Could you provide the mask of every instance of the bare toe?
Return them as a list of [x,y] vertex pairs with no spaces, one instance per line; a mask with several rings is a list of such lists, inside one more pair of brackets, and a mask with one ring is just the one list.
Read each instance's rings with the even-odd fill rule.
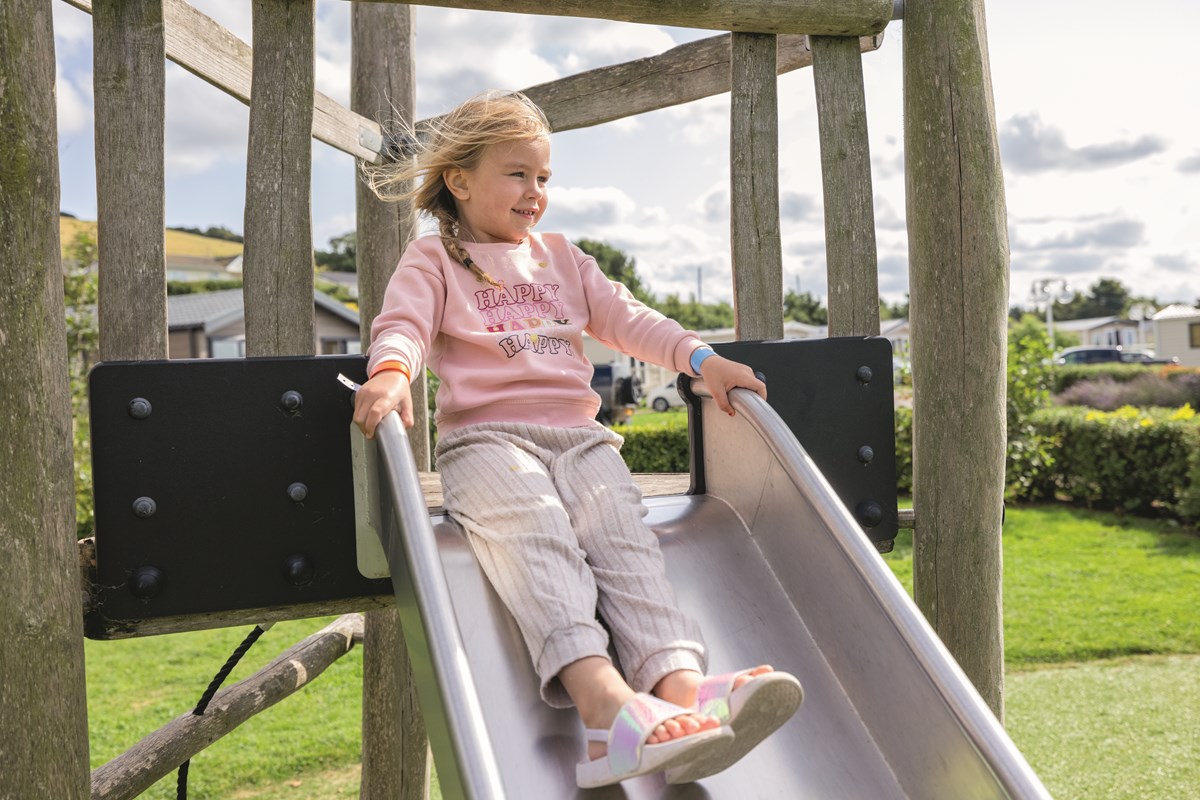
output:
[[761,665],[743,673],[736,678],[734,682],[733,688],[739,688],[754,678],[774,671],[773,667],[769,665]]

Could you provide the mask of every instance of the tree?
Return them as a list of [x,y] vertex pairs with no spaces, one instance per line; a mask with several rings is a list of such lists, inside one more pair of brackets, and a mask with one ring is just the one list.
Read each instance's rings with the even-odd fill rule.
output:
[[1053,313],[1055,319],[1070,320],[1124,315],[1132,302],[1129,290],[1117,279],[1101,278],[1089,288],[1086,293],[1079,293],[1071,302],[1055,306]]
[[598,266],[607,277],[626,286],[637,300],[649,306],[656,307],[656,302],[653,295],[642,281],[636,270],[636,260],[630,257],[622,251],[602,242],[588,239],[580,239],[574,243],[586,253],[596,259]]
[[210,226],[206,229],[202,229],[197,227],[179,226],[168,226],[168,230],[173,230],[213,238],[240,243],[245,243],[242,235],[238,234],[226,227],[222,226]]
[[783,313],[784,319],[814,325],[825,325],[828,321],[828,312],[822,305],[820,299],[808,292],[799,293],[793,290],[788,290],[785,294],[783,301]]
[[909,315],[909,297],[906,292],[905,301],[890,305],[883,299],[880,300],[880,319],[906,319]]
[[330,250],[326,251],[318,250],[314,251],[314,259],[317,266],[326,270],[342,272],[356,272],[356,231],[351,231],[336,237],[329,239]]
[[733,308],[729,303],[704,304],[696,302],[694,298],[685,302],[681,300],[677,294],[670,294],[658,306],[658,310],[666,316],[677,321],[685,328],[700,331],[734,327],[735,319]]

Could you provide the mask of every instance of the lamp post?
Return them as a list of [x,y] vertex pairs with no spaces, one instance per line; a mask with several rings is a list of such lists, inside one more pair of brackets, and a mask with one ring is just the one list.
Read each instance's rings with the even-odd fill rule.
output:
[[1155,313],[1155,309],[1153,305],[1139,302],[1133,305],[1129,310],[1129,318],[1138,322],[1138,340],[1139,350],[1143,352],[1147,351],[1146,345],[1145,324]]
[[1051,352],[1055,350],[1055,344],[1052,309],[1055,302],[1064,304],[1072,301],[1075,297],[1075,292],[1071,290],[1066,280],[1061,278],[1045,278],[1032,281],[1030,299],[1036,305],[1045,304],[1046,310],[1046,322]]

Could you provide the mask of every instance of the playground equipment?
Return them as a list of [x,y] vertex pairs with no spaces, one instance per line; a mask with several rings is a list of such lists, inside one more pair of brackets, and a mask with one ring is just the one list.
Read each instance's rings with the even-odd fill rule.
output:
[[[253,50],[181,0],[68,0],[93,14],[100,264],[100,361],[155,361],[167,358],[163,250],[163,59],[169,58],[251,105],[244,263],[248,355],[253,357],[312,354],[314,346],[309,206],[312,136],[365,160],[382,159],[394,127],[366,117],[390,106],[412,119],[411,9],[395,3],[354,3],[354,112],[313,90],[313,5],[303,0],[256,0]],[[989,707],[1002,714],[999,597],[999,542],[1004,450],[1004,326],[1007,292],[1007,252],[1002,185],[986,53],[982,0],[910,0],[904,10],[906,154],[916,418],[940,422],[916,427],[915,504],[920,514],[915,563],[917,603]],[[0,529],[7,555],[0,563],[0,630],[5,688],[0,694],[0,795],[81,798],[90,795],[78,575],[73,563],[69,429],[58,235],[58,177],[50,0],[8,0],[0,8],[0,149],[8,160],[0,200],[0,344],[6,355],[0,386],[5,479],[0,485]],[[795,3],[782,0],[731,0],[715,3],[602,0],[587,4],[497,0],[429,4],[530,13],[581,15],[726,30],[734,33],[526,90],[546,110],[555,131],[594,124],[717,93],[731,91],[732,235],[738,339],[763,340],[780,336],[782,280],[777,201],[775,75],[784,70],[813,66],[821,144],[831,335],[861,337],[878,333],[878,281],[860,53],[880,46],[882,30],[901,7],[889,0]],[[413,705],[396,614],[368,602],[364,645],[364,797],[419,797],[425,782],[424,738],[399,736]],[[957,700],[944,705],[967,736],[918,740],[930,748],[964,740],[985,754],[983,761],[956,760],[934,774],[955,777],[959,766],[976,777],[963,795],[953,780],[947,796],[1040,796],[994,732]],[[360,188],[358,233],[361,315],[368,323],[378,309],[385,281],[413,227],[410,213],[378,203]],[[125,633],[162,632],[337,612],[335,601],[166,617]],[[688,500],[678,513],[704,519],[703,534],[725,525],[715,502]],[[348,623],[322,638],[332,658],[360,636]],[[862,720],[882,762],[898,757],[877,744],[895,729]],[[894,763],[892,795],[926,796]],[[825,502],[807,486],[789,501],[821,508]],[[414,440],[415,465],[427,465],[427,442]],[[831,725],[844,716],[818,708],[815,717]],[[767,433],[762,448],[778,449],[781,437]],[[130,796],[127,783],[98,796]],[[837,525],[820,515],[820,536]],[[290,574],[304,578],[304,565],[293,561]],[[831,665],[842,681],[855,670]],[[753,525],[734,538],[760,535]],[[871,603],[894,600],[887,589]]]

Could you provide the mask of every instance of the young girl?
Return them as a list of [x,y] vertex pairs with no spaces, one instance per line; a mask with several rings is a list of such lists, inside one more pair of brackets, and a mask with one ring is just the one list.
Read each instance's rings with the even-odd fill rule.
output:
[[[521,94],[490,93],[470,100],[437,122],[417,161],[367,173],[373,189],[386,200],[409,198],[438,222],[439,234],[411,242],[387,288],[382,312],[373,323],[367,382],[358,393],[354,420],[369,438],[384,415],[396,409],[406,427],[414,424],[409,380],[427,365],[441,377],[436,416],[439,432],[436,457],[444,488],[444,507],[464,529],[478,561],[522,631],[547,704],[577,709],[587,731],[589,758],[577,765],[577,783],[586,789],[661,770],[672,783],[694,780],[726,768],[792,715],[803,697],[797,679],[764,665],[738,674],[704,678],[706,653],[697,625],[677,608],[655,535],[644,523],[641,496],[618,452],[622,438],[594,421],[600,400],[590,388],[592,368],[583,351],[583,333],[643,360],[703,377],[719,408],[732,415],[727,391],[743,386],[765,396],[765,388],[747,366],[722,358],[680,325],[636,301],[624,286],[606,279],[593,260],[561,235],[532,232],[547,208],[551,132],[542,111]],[[597,609],[608,625],[624,676],[608,658],[609,635],[596,619]],[[410,192],[397,189],[416,177],[422,181]]]

